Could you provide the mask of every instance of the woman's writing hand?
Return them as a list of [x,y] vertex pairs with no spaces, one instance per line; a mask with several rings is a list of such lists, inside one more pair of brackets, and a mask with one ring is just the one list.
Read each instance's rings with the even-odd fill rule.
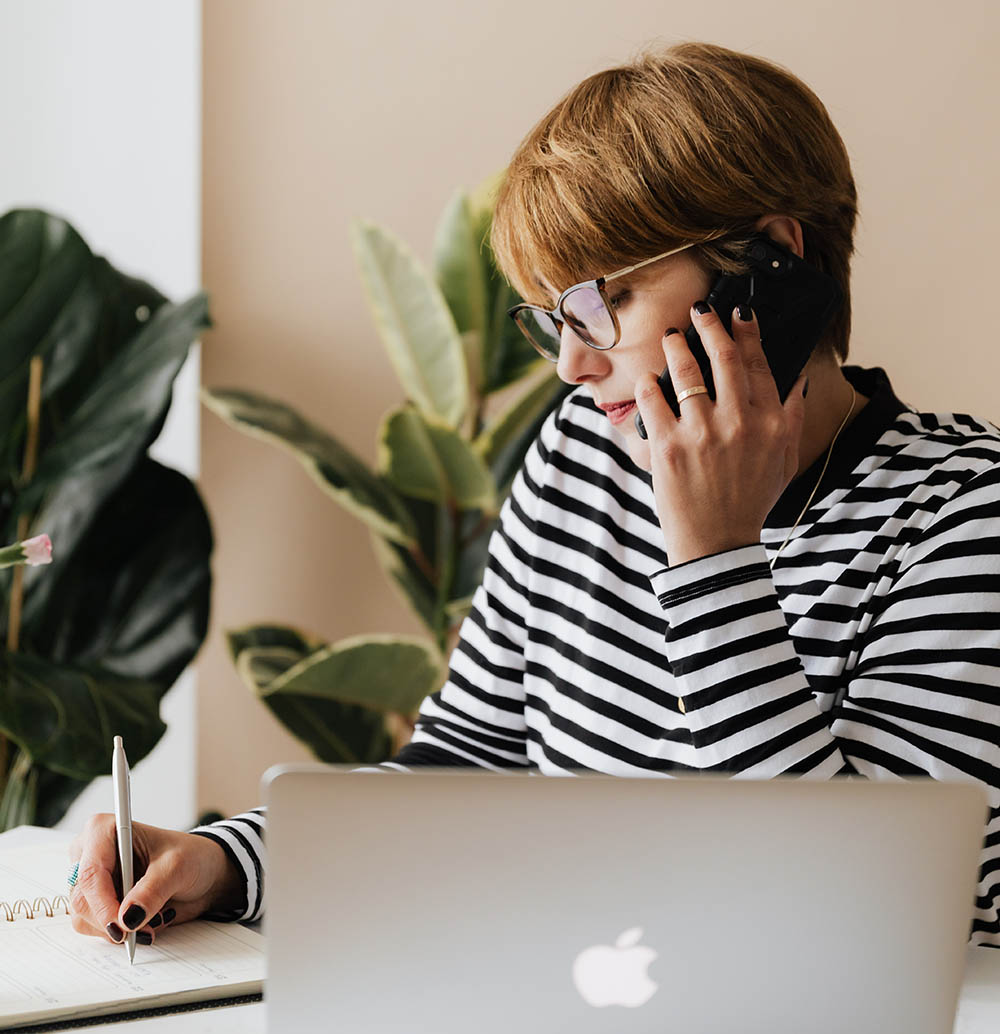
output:
[[[636,402],[648,433],[653,490],[670,566],[759,541],[764,520],[796,472],[804,413],[805,376],[800,377],[782,405],[761,344],[756,319],[742,320],[734,312],[731,338],[715,313],[705,303],[696,303],[691,315],[712,365],[716,396],[714,403],[706,393],[688,397],[680,403],[681,418],[676,418],[663,397],[654,373],[645,374],[636,385]],[[663,349],[672,382],[678,397],[685,389],[702,385],[705,381],[683,335],[675,330],[663,337]]]
[[119,899],[120,873],[114,815],[104,814],[92,816],[70,847],[70,859],[79,863],[77,878],[69,897],[73,928],[81,933],[105,937],[120,943],[128,931],[137,930],[139,943],[151,943],[160,928],[197,917],[208,911],[224,912],[237,908],[246,892],[239,873],[218,844],[206,837],[134,823],[132,828],[136,884],[123,900]]

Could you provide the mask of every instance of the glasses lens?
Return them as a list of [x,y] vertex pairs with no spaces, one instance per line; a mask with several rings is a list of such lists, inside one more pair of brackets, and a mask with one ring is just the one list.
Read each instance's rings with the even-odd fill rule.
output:
[[598,349],[610,349],[616,342],[616,329],[614,321],[601,293],[595,287],[587,286],[573,291],[564,298],[561,309],[567,323],[581,339],[591,346]]
[[551,361],[557,361],[559,356],[560,332],[554,320],[546,311],[526,306],[513,314],[515,322],[539,353]]

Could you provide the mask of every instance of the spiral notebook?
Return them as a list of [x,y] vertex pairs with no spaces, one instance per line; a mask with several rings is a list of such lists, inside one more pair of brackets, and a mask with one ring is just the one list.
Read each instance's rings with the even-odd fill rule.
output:
[[264,937],[237,924],[197,921],[162,930],[152,946],[136,948],[135,965],[129,966],[124,947],[99,938],[82,936],[73,930],[68,913],[65,849],[46,846],[0,850],[0,1029],[9,1030],[92,1016],[107,1016],[257,994],[262,990],[265,968]]

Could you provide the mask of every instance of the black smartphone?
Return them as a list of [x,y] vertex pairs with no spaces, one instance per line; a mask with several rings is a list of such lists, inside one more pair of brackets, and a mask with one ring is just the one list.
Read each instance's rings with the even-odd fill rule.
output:
[[[751,238],[745,255],[752,271],[744,275],[719,275],[706,299],[730,334],[733,310],[736,305],[748,303],[753,308],[761,333],[762,347],[777,385],[780,398],[784,401],[841,303],[842,293],[836,281],[764,234],[759,232]],[[710,360],[693,325],[684,333],[688,346],[697,360],[711,399],[716,399]],[[669,373],[666,368],[657,381],[675,416],[679,416],[679,407]],[[638,412],[635,417],[636,428],[643,439],[648,437]]]

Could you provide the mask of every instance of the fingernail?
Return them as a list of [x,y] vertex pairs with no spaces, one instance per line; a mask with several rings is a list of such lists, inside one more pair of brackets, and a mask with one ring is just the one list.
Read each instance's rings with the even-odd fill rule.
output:
[[125,926],[131,930],[135,930],[145,922],[146,916],[145,910],[139,906],[134,904],[124,914],[123,919]]
[[809,386],[809,378],[807,377],[804,385],[802,391],[802,396],[804,399],[807,395]]
[[141,931],[136,934],[136,943],[148,946],[152,944],[153,938],[152,934],[147,931]]
[[116,923],[112,922],[106,925],[106,931],[111,939],[117,943],[121,943],[124,937],[124,933]]
[[174,919],[176,915],[176,911],[172,908],[167,908],[162,914],[164,923],[170,923]]
[[704,301],[697,301],[693,307],[695,312],[701,315],[708,314],[711,310],[709,305]]
[[753,318],[753,313],[749,304],[739,304],[737,307],[737,314],[739,319],[744,322],[750,322]]
[[678,334],[679,330],[675,327],[669,327],[665,332],[664,337],[668,337],[674,334]]
[[163,921],[163,918],[161,914],[157,913],[150,921],[148,925],[151,929],[155,929],[160,926]]

